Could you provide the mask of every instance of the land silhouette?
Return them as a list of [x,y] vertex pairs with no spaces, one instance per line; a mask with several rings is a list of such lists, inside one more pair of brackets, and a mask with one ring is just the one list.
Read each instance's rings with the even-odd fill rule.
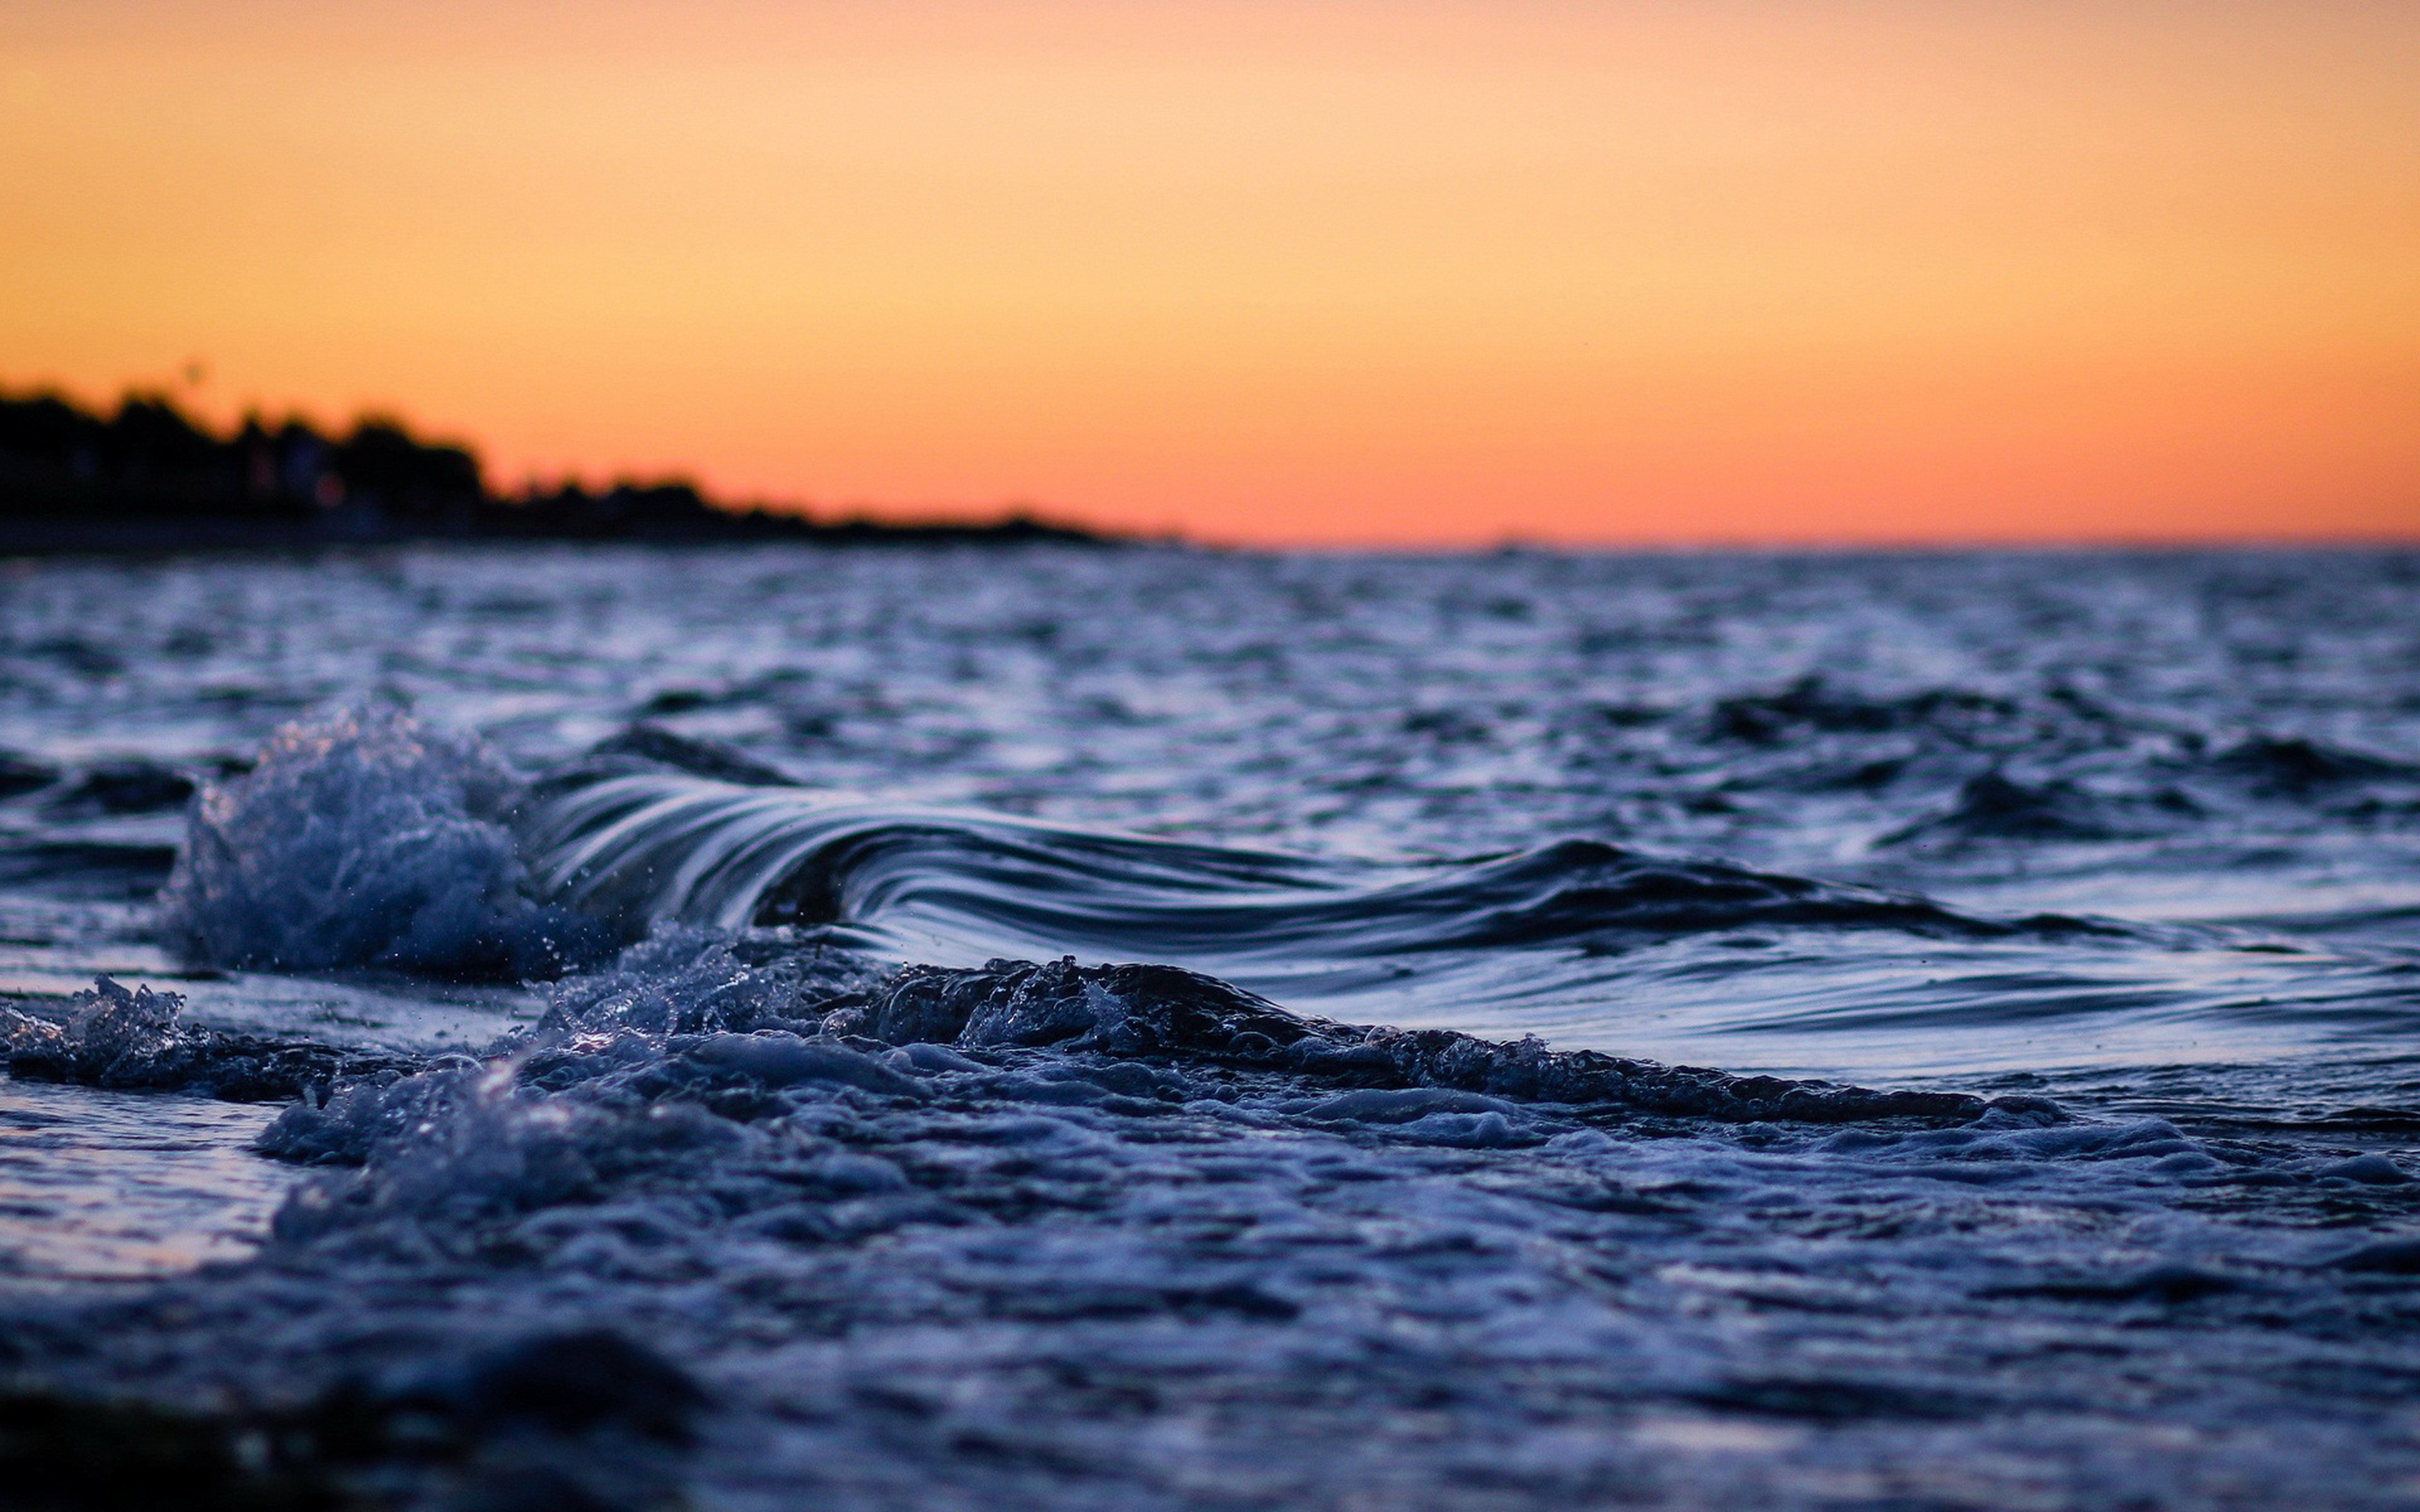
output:
[[417,540],[628,540],[667,544],[783,540],[843,543],[1097,541],[1099,536],[1016,513],[997,521],[894,522],[812,517],[802,511],[719,501],[685,479],[621,480],[596,491],[573,483],[507,494],[490,488],[480,457],[464,444],[421,439],[395,419],[366,415],[340,437],[291,417],[273,426],[255,413],[229,434],[214,433],[159,394],[130,393],[105,416],[52,393],[0,397],[0,552],[310,546]]

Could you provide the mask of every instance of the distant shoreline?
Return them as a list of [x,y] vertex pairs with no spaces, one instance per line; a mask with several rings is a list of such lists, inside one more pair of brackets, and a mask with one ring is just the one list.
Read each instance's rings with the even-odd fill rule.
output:
[[256,415],[224,437],[196,424],[164,398],[130,394],[110,416],[87,410],[55,394],[0,395],[0,556],[271,549],[432,542],[630,542],[663,546],[787,542],[824,545],[1112,545],[1121,538],[1038,519],[1022,511],[993,521],[885,522],[861,517],[838,520],[713,500],[685,480],[620,480],[599,491],[572,484],[504,496],[489,488],[477,455],[462,445],[423,440],[394,421],[365,417],[345,438],[332,438],[295,419],[271,427]]
[[350,521],[262,521],[132,516],[71,518],[27,517],[14,512],[6,494],[0,494],[0,558],[105,554],[180,554],[199,552],[305,551],[322,548],[420,544],[507,545],[590,544],[683,547],[783,543],[834,547],[963,545],[999,547],[1048,543],[1106,548],[1125,544],[1123,538],[1016,517],[989,523],[891,523],[863,519],[826,522],[762,513],[728,515],[729,524],[714,521],[593,529],[482,528],[457,530],[383,526],[365,530]]

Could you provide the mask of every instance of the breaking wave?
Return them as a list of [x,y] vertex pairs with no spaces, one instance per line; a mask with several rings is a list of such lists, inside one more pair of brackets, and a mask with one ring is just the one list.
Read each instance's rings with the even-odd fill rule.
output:
[[[2182,1019],[2232,1041],[2374,1031],[2402,958],[2320,954],[2215,931],[2122,924],[2064,915],[1991,916],[1908,894],[1574,839],[1481,860],[1418,865],[1292,855],[812,791],[684,736],[618,737],[591,757],[523,785],[491,752],[387,710],[282,732],[252,772],[206,791],[168,895],[168,926],[192,954],[211,964],[311,971],[368,964],[452,978],[555,978],[662,929],[787,930],[815,948],[942,969],[977,970],[997,960],[1131,961],[1190,970],[1327,1018],[1548,1037],[1621,1054],[1755,1056],[1757,1064],[1848,1070],[2040,1065],[2061,1054],[2039,1037],[2051,1020],[2091,1026],[2092,1045],[2159,1035]],[[2026,834],[2071,804],[1996,779],[1901,844],[1973,843],[2002,830]],[[1853,1034],[1862,1058],[1838,1058]]]
[[192,809],[187,844],[163,894],[163,928],[198,959],[217,965],[297,970],[377,965],[458,976],[550,976],[571,961],[595,955],[603,935],[590,921],[530,901],[511,833],[499,819],[520,779],[477,741],[435,731],[399,708],[357,708],[316,725],[288,725],[268,741],[252,770],[203,790]]
[[1391,866],[1234,849],[1027,820],[653,772],[575,777],[531,802],[520,825],[539,895],[627,924],[668,922],[729,929],[771,925],[843,926],[857,944],[938,964],[970,964],[996,955],[1065,952],[1207,964],[1229,972],[1294,962],[1561,945],[1615,949],[1648,939],[1728,930],[1815,927],[1899,930],[1955,939],[2095,927],[2048,916],[2016,922],[1976,918],[1916,897],[1766,872],[1720,862],[1652,856],[1596,841],[1570,840],[1504,856],[1453,865]]

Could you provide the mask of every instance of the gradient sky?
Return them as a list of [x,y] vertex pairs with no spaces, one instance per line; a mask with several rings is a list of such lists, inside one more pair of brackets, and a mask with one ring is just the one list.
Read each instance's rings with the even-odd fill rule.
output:
[[1060,517],[1233,541],[1447,543],[2420,537],[2420,3],[2347,0],[1691,0],[1687,3],[813,0],[0,2],[0,384],[109,398],[130,383],[175,389],[216,419],[257,406],[340,422],[370,407],[478,444],[496,477],[686,472],[724,492],[917,514],[1031,500]]

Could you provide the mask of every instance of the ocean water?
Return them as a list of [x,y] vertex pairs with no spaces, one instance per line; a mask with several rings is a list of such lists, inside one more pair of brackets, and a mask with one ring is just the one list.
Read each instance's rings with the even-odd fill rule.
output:
[[2394,1507],[2420,1501],[2420,561],[2407,553],[1274,556],[1166,548],[839,549],[534,548],[0,563],[0,1461],[100,1498],[126,1464],[24,1444],[129,1436],[218,1504],[993,1507]]

